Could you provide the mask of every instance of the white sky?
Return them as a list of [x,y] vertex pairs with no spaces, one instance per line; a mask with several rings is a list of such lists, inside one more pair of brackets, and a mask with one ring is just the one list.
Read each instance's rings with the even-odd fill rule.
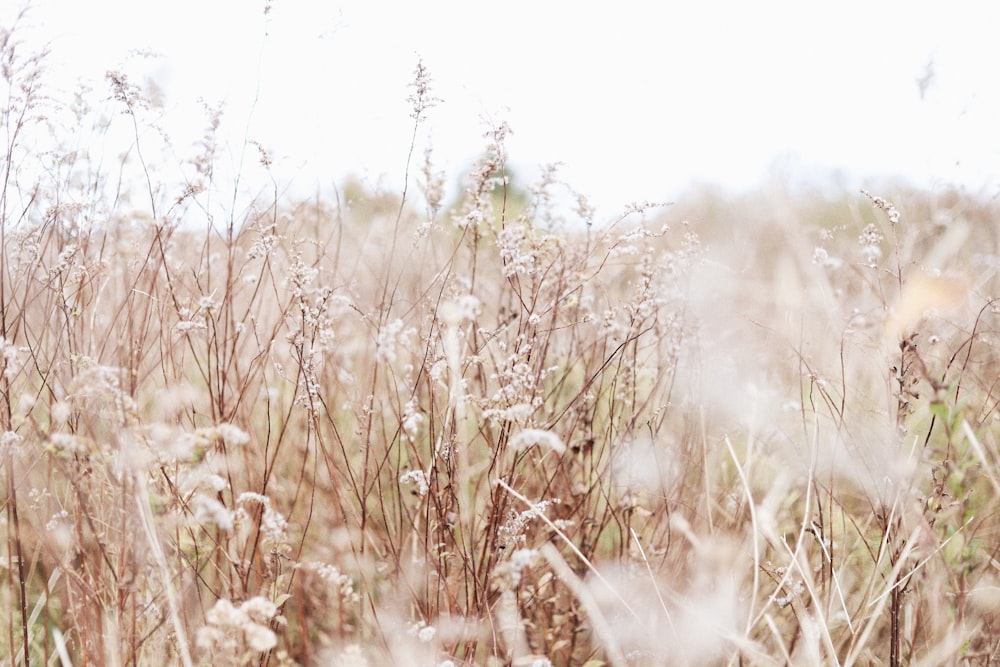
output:
[[[540,163],[563,162],[562,176],[611,214],[630,201],[666,199],[701,181],[737,188],[751,187],[776,166],[796,178],[838,170],[852,191],[875,176],[900,175],[922,185],[956,182],[992,193],[1000,188],[1000,40],[996,36],[1000,7],[991,2],[747,2],[740,0],[593,3],[537,0],[488,3],[471,0],[275,0],[266,22],[262,0],[35,0],[31,21],[52,46],[54,69],[66,82],[80,77],[104,93],[104,71],[120,66],[130,49],[146,48],[163,55],[153,66],[132,61],[123,70],[150,71],[167,94],[166,128],[182,137],[204,126],[196,99],[225,100],[234,144],[246,133],[274,151],[280,175],[306,193],[352,173],[395,188],[400,184],[412,129],[407,87],[419,54],[432,76],[435,95],[444,99],[420,129],[420,147],[430,137],[437,162],[454,180],[482,150],[483,116],[506,120],[515,132],[507,144],[515,168],[528,177]],[[935,74],[922,100],[917,81],[931,61]]]

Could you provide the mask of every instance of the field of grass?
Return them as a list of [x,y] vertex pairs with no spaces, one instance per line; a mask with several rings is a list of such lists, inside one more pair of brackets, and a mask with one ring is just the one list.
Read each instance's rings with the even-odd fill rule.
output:
[[[121,74],[109,74],[104,116],[81,98],[62,102],[45,90],[44,59],[22,53],[8,30],[0,44],[4,94],[0,203],[0,535],[0,657],[10,665],[584,665],[985,665],[1000,661],[1000,341],[998,204],[968,193],[885,186],[875,193],[790,190],[776,184],[740,198],[697,191],[670,206],[633,204],[614,220],[594,220],[591,209],[550,170],[530,188],[509,181],[503,124],[488,129],[483,156],[453,201],[444,200],[441,176],[414,156],[405,192],[389,193],[353,183],[306,201],[287,201],[281,186],[250,194],[213,176],[223,153],[210,128],[189,162],[163,150],[142,91]],[[129,136],[120,161],[102,161],[75,143],[79,132]],[[419,69],[411,95],[416,125],[433,109],[427,73]],[[270,155],[250,144],[257,171],[268,174]]]

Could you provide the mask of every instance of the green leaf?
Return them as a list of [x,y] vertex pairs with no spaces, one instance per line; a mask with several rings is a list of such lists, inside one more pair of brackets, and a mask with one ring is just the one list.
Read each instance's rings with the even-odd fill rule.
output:
[[949,413],[949,408],[944,402],[934,402],[929,405],[929,409],[933,415],[942,420],[947,421]]

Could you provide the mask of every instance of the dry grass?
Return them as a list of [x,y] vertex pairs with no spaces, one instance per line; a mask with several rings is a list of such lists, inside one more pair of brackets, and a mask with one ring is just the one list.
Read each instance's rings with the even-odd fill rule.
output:
[[[158,178],[142,93],[120,74],[108,76],[115,117],[53,102],[41,87],[43,59],[22,56],[9,32],[2,53],[8,93],[0,216],[0,424],[4,489],[0,651],[14,664],[629,665],[989,664],[1000,651],[998,400],[996,207],[967,196],[898,190],[893,200],[844,192],[833,199],[774,191],[737,201],[695,196],[668,209],[634,206],[618,220],[595,223],[583,197],[573,212],[553,170],[529,192],[507,182],[504,126],[489,128],[486,151],[457,201],[444,205],[433,167],[422,170],[422,197],[368,192],[355,183],[329,199],[288,204],[278,196],[221,191],[213,178],[215,121],[181,184]],[[106,131],[124,126],[133,141],[119,180],[85,151],[59,143],[43,152],[28,137],[64,117]],[[420,68],[411,99],[418,125],[436,101]]]

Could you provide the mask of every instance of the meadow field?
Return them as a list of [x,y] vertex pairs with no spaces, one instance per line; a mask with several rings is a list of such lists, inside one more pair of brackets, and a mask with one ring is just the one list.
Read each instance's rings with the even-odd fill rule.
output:
[[[64,100],[45,88],[45,57],[18,49],[15,30],[0,38],[4,92],[0,204],[0,462],[3,493],[0,605],[0,658],[9,665],[649,666],[668,665],[985,665],[1000,661],[1000,303],[1000,207],[994,198],[944,187],[929,192],[887,182],[832,191],[772,184],[739,197],[700,189],[671,204],[639,202],[604,220],[549,167],[536,183],[519,183],[509,169],[502,122],[486,128],[482,157],[451,197],[430,155],[411,150],[405,189],[396,193],[354,180],[307,199],[289,199],[280,180],[251,191],[216,174],[229,149],[217,143],[218,112],[208,112],[202,142],[167,148],[144,90],[119,71],[108,73],[107,88]],[[419,66],[409,94],[416,128],[434,108],[430,75]],[[271,153],[250,141],[235,150],[246,173],[271,174]],[[101,158],[79,142],[79,136],[127,137],[121,152]]]

